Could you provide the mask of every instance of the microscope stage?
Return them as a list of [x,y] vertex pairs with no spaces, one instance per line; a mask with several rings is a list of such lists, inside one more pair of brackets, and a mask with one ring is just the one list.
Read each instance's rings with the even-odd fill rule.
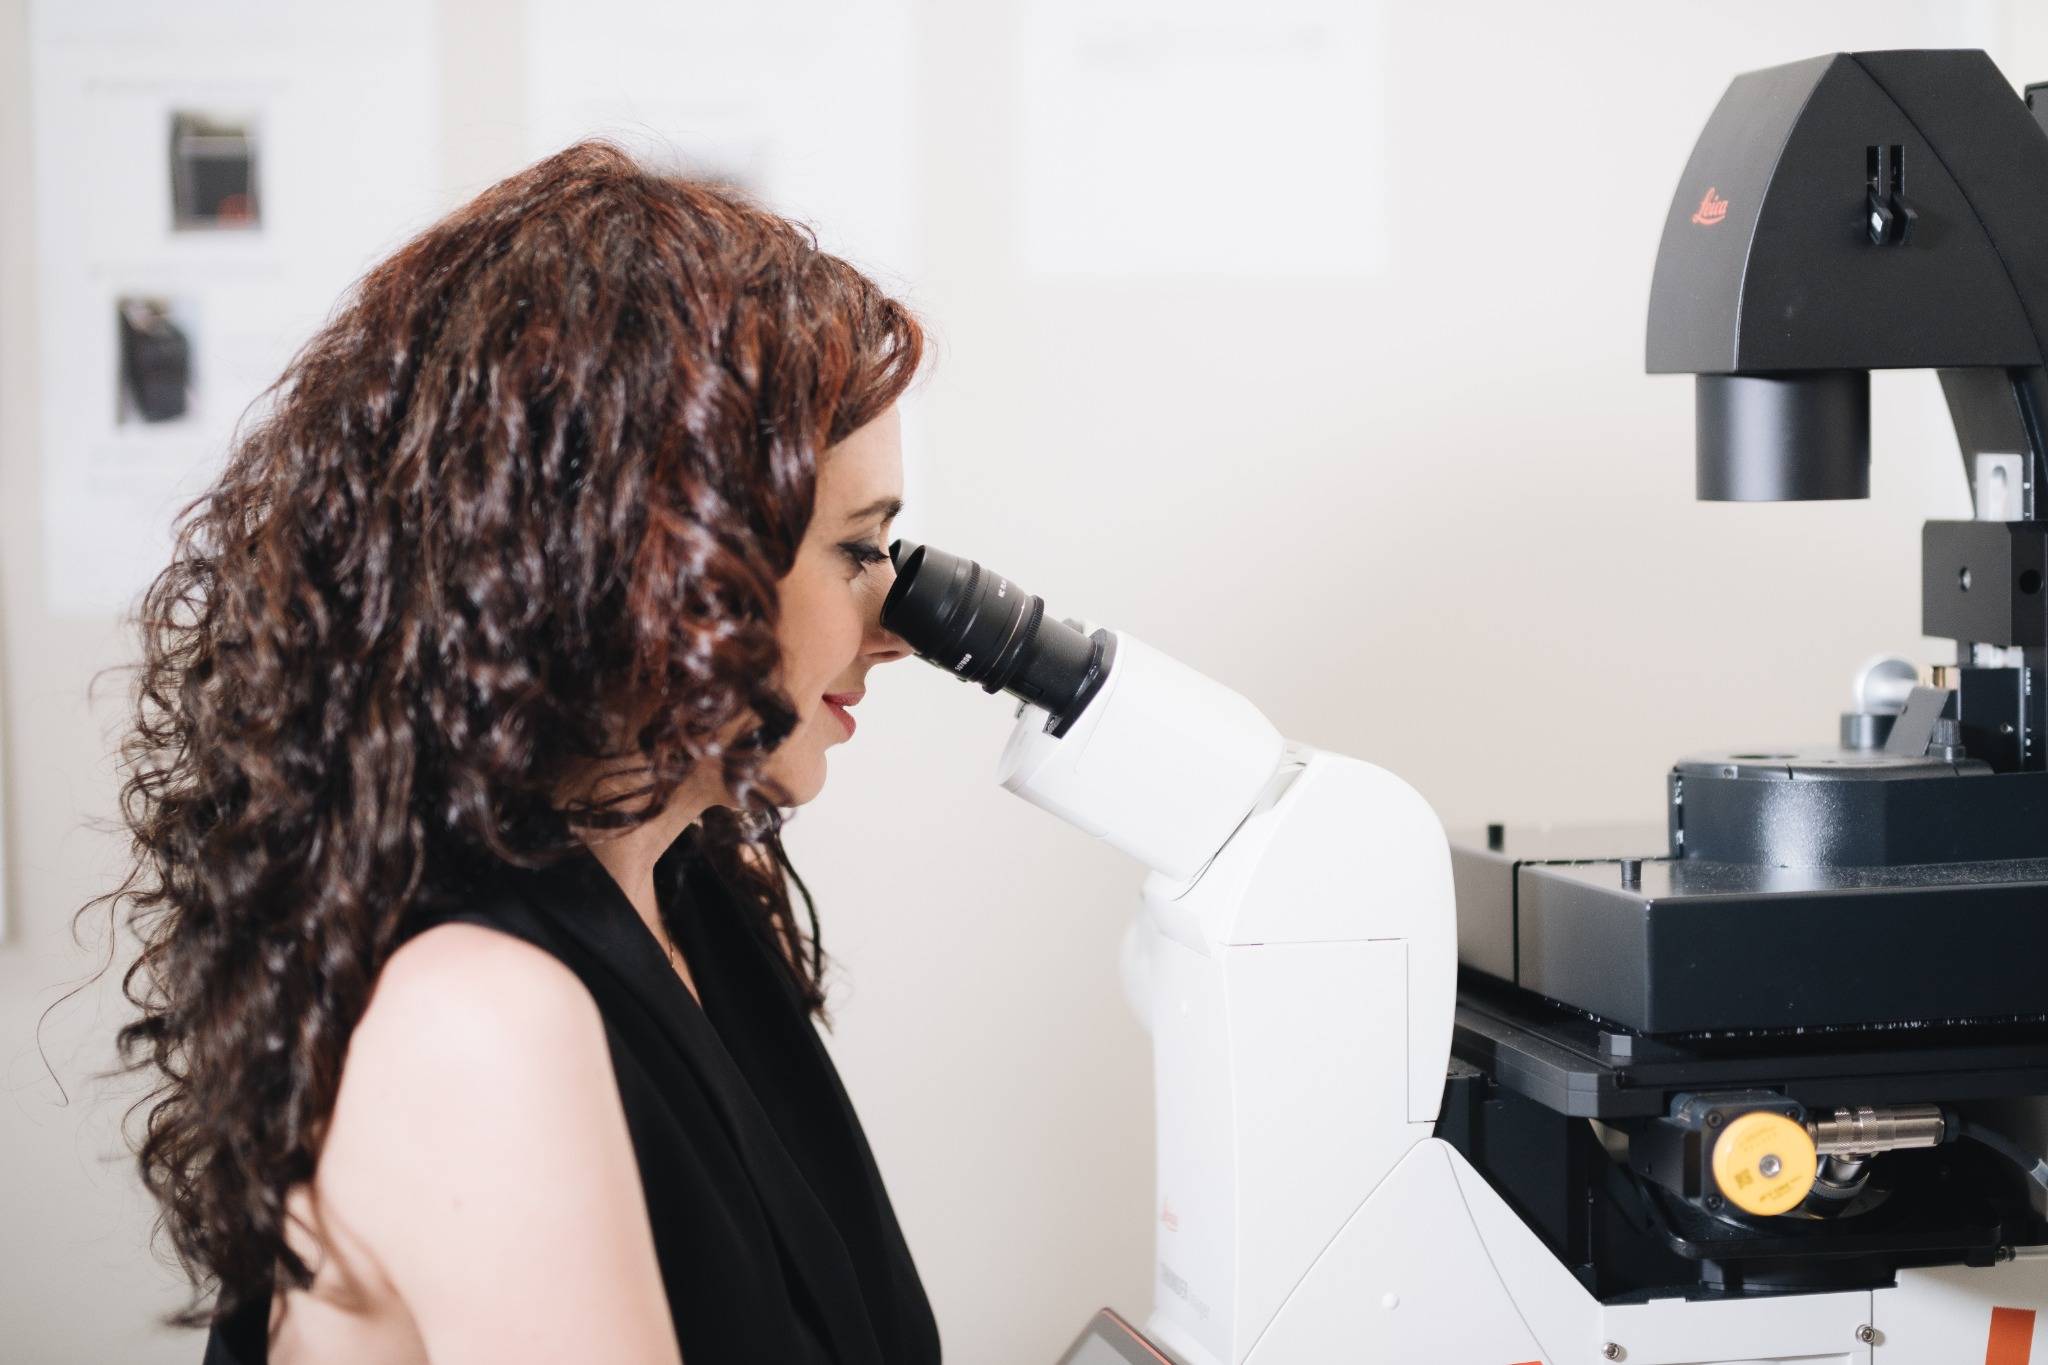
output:
[[2048,1022],[2048,858],[1890,866],[1780,867],[1664,857],[1658,832],[1602,833],[1608,856],[1594,856],[1585,837],[1496,834],[1498,839],[1453,840],[1461,960],[1467,967],[1638,1034],[1689,1036]]

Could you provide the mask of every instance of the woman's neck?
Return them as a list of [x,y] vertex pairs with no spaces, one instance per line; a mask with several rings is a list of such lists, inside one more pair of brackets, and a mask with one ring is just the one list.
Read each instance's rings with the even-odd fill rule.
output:
[[659,923],[654,888],[654,868],[665,852],[713,804],[707,800],[690,800],[685,792],[680,792],[660,814],[628,830],[586,837],[586,846],[624,891],[632,905],[658,930]]
[[587,848],[620,887],[654,939],[664,950],[673,969],[694,998],[698,987],[689,965],[663,924],[654,879],[654,870],[661,856],[712,803],[684,801],[680,797],[658,816],[635,827],[602,839],[585,841]]
[[[665,949],[672,946],[662,923],[653,872],[662,855],[717,802],[702,783],[693,782],[678,790],[661,813],[627,830],[612,832],[589,832],[583,837],[587,848],[618,885],[655,938]],[[679,966],[688,980],[687,969]]]

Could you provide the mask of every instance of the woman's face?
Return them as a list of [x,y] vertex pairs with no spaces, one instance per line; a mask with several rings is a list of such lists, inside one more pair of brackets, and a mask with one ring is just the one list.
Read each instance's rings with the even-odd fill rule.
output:
[[793,566],[779,584],[781,685],[799,713],[795,728],[774,753],[764,770],[793,805],[809,801],[820,792],[826,776],[826,750],[853,735],[852,707],[862,697],[871,668],[911,653],[904,640],[880,627],[880,609],[895,576],[888,554],[891,524],[901,507],[903,480],[899,415],[893,406],[825,452],[817,475],[814,512]]

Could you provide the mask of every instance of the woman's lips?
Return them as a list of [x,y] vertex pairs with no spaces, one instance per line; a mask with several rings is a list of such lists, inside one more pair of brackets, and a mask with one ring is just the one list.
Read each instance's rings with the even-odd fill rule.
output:
[[856,723],[849,709],[861,700],[863,692],[837,694],[826,694],[822,697],[828,707],[843,725],[849,738],[853,735],[856,729]]

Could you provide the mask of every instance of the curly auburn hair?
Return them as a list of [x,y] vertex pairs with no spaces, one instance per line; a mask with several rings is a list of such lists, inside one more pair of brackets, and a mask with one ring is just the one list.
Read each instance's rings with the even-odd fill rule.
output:
[[[537,866],[574,848],[577,829],[622,829],[656,814],[700,763],[718,763],[734,806],[711,811],[689,837],[778,945],[809,1008],[822,1005],[815,912],[806,935],[794,920],[775,789],[762,768],[797,716],[777,685],[777,582],[791,567],[810,518],[820,453],[888,408],[916,375],[924,342],[915,318],[803,229],[720,187],[654,172],[606,143],[582,143],[499,183],[372,268],[291,362],[212,487],[181,514],[173,557],[141,600],[142,650],[121,800],[135,863],[123,886],[99,899],[141,942],[122,985],[140,1015],[118,1033],[122,1068],[151,1076],[138,1162],[195,1298],[167,1321],[191,1327],[228,1314],[275,1282],[304,1287],[312,1275],[285,1241],[287,1191],[313,1175],[350,1038],[410,908],[457,897],[477,867]],[[564,801],[564,776],[623,759],[645,773],[632,790]]]

